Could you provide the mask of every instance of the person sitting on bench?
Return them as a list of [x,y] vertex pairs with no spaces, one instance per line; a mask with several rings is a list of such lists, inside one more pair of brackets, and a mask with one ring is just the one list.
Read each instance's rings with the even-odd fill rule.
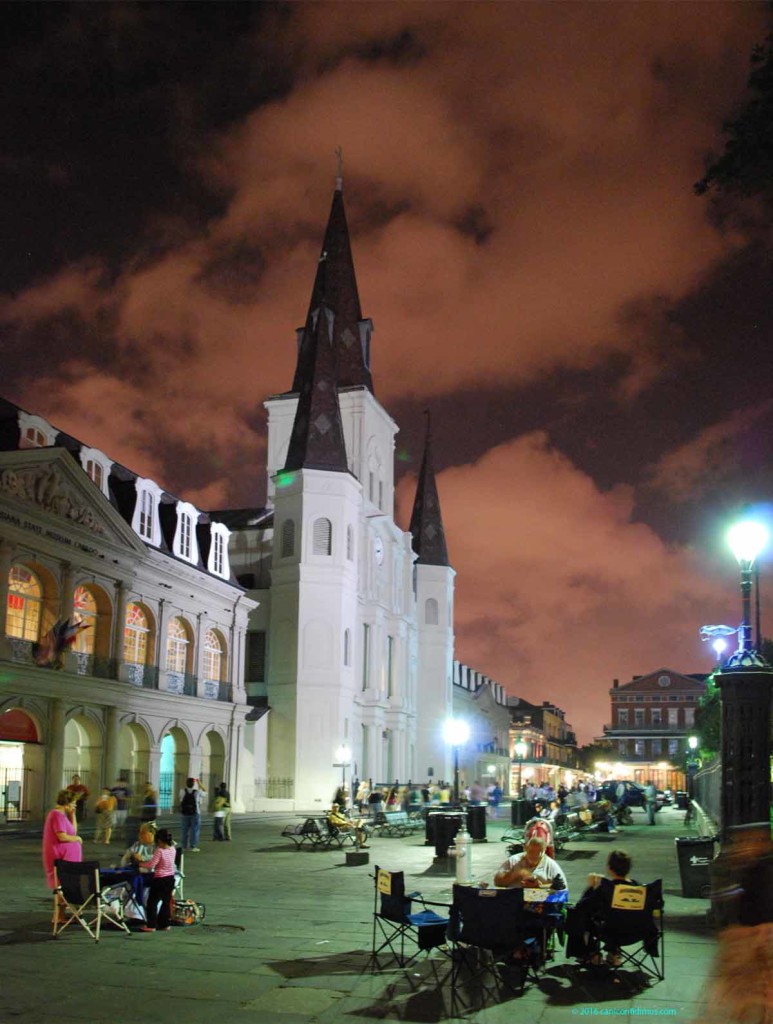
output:
[[332,807],[327,816],[328,825],[339,831],[354,831],[359,848],[364,849],[368,848],[365,842],[366,836],[363,820],[361,819],[351,820],[340,811],[338,803],[333,803]]

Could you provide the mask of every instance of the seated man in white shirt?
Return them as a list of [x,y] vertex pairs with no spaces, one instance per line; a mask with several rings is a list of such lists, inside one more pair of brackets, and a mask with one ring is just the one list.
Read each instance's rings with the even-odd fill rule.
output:
[[511,856],[501,865],[494,877],[494,884],[501,887],[548,888],[559,890],[568,888],[565,876],[559,864],[545,853],[546,844],[543,838],[531,837],[527,841],[522,853]]

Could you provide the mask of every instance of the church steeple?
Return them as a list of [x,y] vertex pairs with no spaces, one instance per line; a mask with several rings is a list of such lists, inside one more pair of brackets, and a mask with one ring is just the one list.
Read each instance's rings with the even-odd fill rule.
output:
[[309,315],[301,344],[300,364],[303,359],[304,372],[284,470],[291,471],[306,468],[345,472],[349,471],[336,383],[336,355],[333,339],[335,315],[323,302]]
[[430,415],[427,410],[427,428],[424,452],[409,529],[412,536],[412,544],[419,565],[449,566],[445,537],[431,453],[431,428]]
[[[337,387],[365,386],[373,393],[369,354],[372,323],[362,316],[343,199],[343,178],[341,158],[339,152],[339,163],[333,199],[309,306],[309,315],[323,303],[333,312],[333,339],[337,355]],[[301,392],[308,369],[301,348],[292,388],[293,392]]]

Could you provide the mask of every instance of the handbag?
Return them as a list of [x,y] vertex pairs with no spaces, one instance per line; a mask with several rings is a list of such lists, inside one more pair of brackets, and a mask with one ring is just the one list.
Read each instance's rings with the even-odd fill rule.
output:
[[206,913],[206,908],[204,904],[198,903],[190,899],[173,901],[171,911],[171,924],[178,926],[190,926],[195,925],[204,920]]

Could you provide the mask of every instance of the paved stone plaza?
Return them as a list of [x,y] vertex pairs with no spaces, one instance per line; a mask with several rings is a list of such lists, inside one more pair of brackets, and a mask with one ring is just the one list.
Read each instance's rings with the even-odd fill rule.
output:
[[[537,984],[530,983],[524,994],[478,1010],[452,1014],[446,962],[440,954],[403,971],[392,964],[374,972],[367,963],[371,940],[374,864],[406,871],[409,885],[433,899],[449,899],[453,876],[433,866],[433,848],[423,846],[423,836],[370,840],[370,866],[346,867],[343,852],[298,850],[279,834],[289,818],[269,815],[259,822],[234,822],[234,842],[214,843],[202,833],[202,852],[186,857],[185,895],[207,904],[205,924],[164,933],[123,935],[107,928],[98,946],[81,929],[68,929],[57,942],[50,939],[51,902],[45,888],[38,837],[0,838],[0,941],[3,945],[0,1003],[0,1021],[30,1024],[192,1022],[237,1021],[288,1024],[392,1020],[424,1022],[463,1019],[488,1024],[517,1020],[554,1024],[585,1016],[665,1016],[692,1023],[705,1016],[706,980],[711,973],[715,941],[706,919],[707,900],[682,898],[673,837],[690,833],[682,825],[683,813],[666,807],[659,815],[657,828],[647,827],[642,811],[635,811],[635,823],[615,837],[594,837],[568,845],[560,859],[566,871],[573,900],[580,896],[588,871],[601,871],[612,842],[632,852],[635,876],[641,881],[663,876],[666,895],[666,979],[648,988],[572,976],[561,951]],[[500,839],[506,823],[489,824],[489,843],[474,845],[473,878],[489,880],[507,851]],[[104,849],[86,841],[83,848],[107,865],[118,858],[103,857]]]

